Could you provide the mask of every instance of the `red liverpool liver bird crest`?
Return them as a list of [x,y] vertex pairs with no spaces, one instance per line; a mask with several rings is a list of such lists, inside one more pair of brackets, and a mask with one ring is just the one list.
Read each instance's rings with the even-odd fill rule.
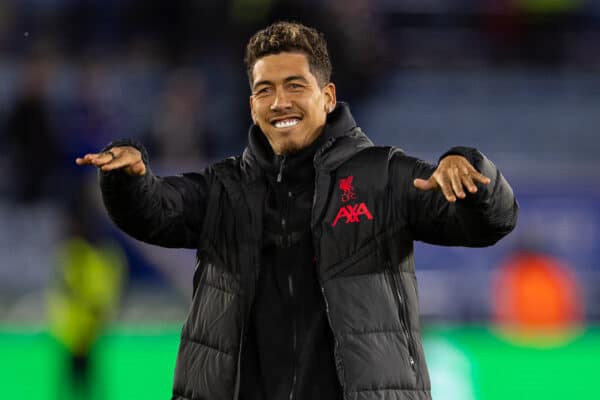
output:
[[354,199],[358,196],[354,193],[354,189],[352,185],[352,182],[354,178],[351,174],[350,176],[340,179],[339,186],[339,187],[343,192],[341,198],[342,202],[347,202],[352,199]]

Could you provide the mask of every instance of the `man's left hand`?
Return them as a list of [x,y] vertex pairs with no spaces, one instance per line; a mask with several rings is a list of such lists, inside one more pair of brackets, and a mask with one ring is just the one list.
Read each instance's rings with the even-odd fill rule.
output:
[[490,183],[490,179],[477,171],[465,157],[457,155],[450,155],[443,158],[434,172],[429,179],[415,179],[413,183],[417,189],[425,191],[440,189],[449,202],[454,202],[458,199],[464,199],[466,196],[464,188],[471,193],[477,193],[477,187],[475,181],[486,185]]

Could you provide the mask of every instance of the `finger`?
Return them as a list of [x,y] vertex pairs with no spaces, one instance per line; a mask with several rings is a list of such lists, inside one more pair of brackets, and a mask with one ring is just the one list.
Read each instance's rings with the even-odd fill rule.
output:
[[450,180],[452,189],[455,195],[459,198],[465,198],[465,194],[463,190],[462,182],[459,176],[459,169],[456,167],[452,168],[450,168],[447,173]]
[[464,187],[466,187],[469,192],[472,193],[476,193],[478,189],[470,175],[466,174],[468,175],[462,175],[461,178]]
[[102,171],[109,171],[122,168],[127,167],[132,165],[132,161],[129,156],[125,155],[124,155],[100,166],[98,167],[100,167]]
[[476,171],[470,174],[470,176],[475,180],[486,185],[490,183],[492,181],[488,177]]
[[477,173],[477,172],[470,164],[467,166],[463,165],[461,169],[461,173],[460,177],[463,184],[467,189],[470,193],[475,193],[477,192],[477,188],[473,181],[471,177],[471,173]]
[[99,158],[100,154],[93,153],[91,154],[87,154],[82,157],[80,157],[76,158],[76,163],[79,165],[89,165],[94,164],[95,161]]
[[487,185],[491,182],[490,178],[480,173],[474,166],[469,163],[466,164],[468,165],[463,165],[461,169],[462,169],[464,175],[468,175],[473,179],[477,181]]
[[137,163],[143,161],[133,153],[128,151],[124,151],[120,153],[114,158],[107,163],[101,166],[102,171],[109,171],[122,168],[130,167]]
[[432,178],[428,179],[428,180],[416,178],[413,182],[414,187],[420,190],[422,190],[426,191],[436,189],[438,186],[436,181]]
[[115,157],[114,153],[106,152],[101,152],[103,153],[93,154],[87,154],[83,159],[88,162],[87,163],[100,167],[106,164],[111,162]]
[[[442,175],[442,176],[436,178],[437,183],[446,199],[450,202],[455,202],[456,198],[452,190],[452,185],[450,180]],[[435,173],[434,176],[436,176]]]
[[90,165],[92,164],[91,160],[85,158],[78,157],[75,161],[77,165]]

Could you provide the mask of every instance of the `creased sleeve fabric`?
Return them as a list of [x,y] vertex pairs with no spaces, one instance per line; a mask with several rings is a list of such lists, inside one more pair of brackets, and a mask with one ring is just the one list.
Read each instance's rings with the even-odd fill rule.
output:
[[433,244],[453,246],[482,247],[492,245],[514,229],[518,214],[518,205],[511,187],[495,165],[483,154],[476,149],[465,147],[453,147],[439,159],[451,154],[464,156],[480,172],[492,181],[487,185],[476,183],[478,190],[474,195],[465,190],[466,199],[459,199],[454,203],[448,202],[440,190],[422,191],[414,187],[413,182],[415,178],[428,179],[438,167],[421,160],[401,154],[397,156],[392,164],[392,176],[394,180],[395,196],[402,217],[409,226],[413,239]]
[[119,228],[134,238],[148,243],[165,247],[190,248],[198,247],[207,205],[210,181],[210,169],[205,170],[201,173],[189,173],[177,176],[167,177],[155,176],[149,166],[147,152],[141,144],[133,141],[124,140],[109,144],[103,151],[118,146],[133,146],[142,152],[143,161],[146,165],[146,174],[142,176],[131,176],[120,170],[106,172],[100,171],[100,185],[103,201],[110,217]]

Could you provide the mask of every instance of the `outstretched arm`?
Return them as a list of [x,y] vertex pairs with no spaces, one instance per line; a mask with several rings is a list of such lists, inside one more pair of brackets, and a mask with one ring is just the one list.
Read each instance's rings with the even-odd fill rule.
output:
[[101,190],[105,206],[111,218],[117,226],[130,235],[145,242],[166,247],[176,247],[197,248],[207,203],[208,187],[208,174],[185,174],[181,176],[160,178],[154,175],[149,168],[144,148],[138,144],[134,145],[130,143],[126,145],[110,145],[100,153],[88,154],[75,160],[78,165],[92,165],[99,168]]
[[512,230],[516,224],[518,209],[511,187],[493,163],[477,150],[458,146],[442,156],[438,165],[434,166],[414,158],[403,156],[398,157],[395,164],[397,177],[401,182],[401,207],[415,239],[435,244],[477,247],[492,245]]

